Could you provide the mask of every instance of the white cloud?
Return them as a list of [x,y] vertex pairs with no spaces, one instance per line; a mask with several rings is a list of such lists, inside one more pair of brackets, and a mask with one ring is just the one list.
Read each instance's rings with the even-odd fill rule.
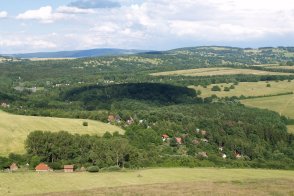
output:
[[[184,0],[144,0],[118,0],[121,6],[115,7],[108,9],[81,8],[65,6],[61,6],[54,10],[51,6],[43,7],[37,10],[29,10],[17,16],[18,19],[37,20],[43,22],[62,22],[62,24],[50,25],[51,32],[56,32],[55,37],[43,37],[35,39],[44,40],[53,43],[60,50],[102,47],[138,48],[163,49],[182,46],[202,44],[223,43],[227,45],[234,45],[241,46],[245,43],[258,43],[259,40],[266,40],[269,46],[271,44],[271,40],[275,37],[280,39],[279,45],[294,45],[294,40],[286,38],[294,36],[294,4],[289,0],[270,1],[266,0]],[[35,25],[33,34],[37,33],[36,28],[41,28]],[[60,20],[69,18],[72,20]],[[16,37],[21,36],[16,34]]]
[[75,7],[63,6],[61,6],[57,8],[57,12],[59,13],[70,14],[92,14],[96,13],[94,9],[83,9]]
[[46,7],[42,7],[36,10],[29,10],[25,12],[20,14],[16,17],[17,19],[28,20],[36,20],[40,21],[44,23],[51,23],[58,19],[64,18],[63,17],[63,15],[58,13],[54,13],[52,7],[50,6],[44,6]]
[[0,20],[2,18],[6,18],[8,15],[9,14],[5,11],[0,11]]

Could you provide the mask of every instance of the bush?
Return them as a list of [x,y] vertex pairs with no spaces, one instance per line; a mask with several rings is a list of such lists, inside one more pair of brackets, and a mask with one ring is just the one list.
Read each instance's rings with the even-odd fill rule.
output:
[[83,126],[88,126],[88,122],[83,122]]
[[230,91],[230,88],[229,87],[225,87],[224,90],[225,91]]
[[220,87],[216,85],[217,86],[213,86],[211,90],[212,91],[221,91],[221,88]]
[[271,84],[267,84],[266,87],[271,87]]
[[106,171],[110,172],[121,171],[121,168],[118,166],[109,166],[111,167],[103,168],[102,167],[101,171]]
[[93,173],[95,173],[99,172],[99,167],[97,166],[91,166],[87,168],[87,171]]

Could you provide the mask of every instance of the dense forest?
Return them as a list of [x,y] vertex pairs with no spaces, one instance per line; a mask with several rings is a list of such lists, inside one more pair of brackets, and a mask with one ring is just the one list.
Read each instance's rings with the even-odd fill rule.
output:
[[[100,168],[107,168],[113,166],[130,168],[164,166],[183,166],[256,167],[290,169],[294,169],[294,135],[287,133],[286,123],[290,120],[271,111],[258,109],[248,108],[239,103],[239,97],[229,98],[220,101],[214,96],[203,99],[199,97],[200,92],[187,88],[188,85],[200,85],[204,86],[217,83],[235,83],[247,81],[258,81],[287,80],[294,79],[294,75],[273,75],[269,76],[249,75],[209,76],[194,77],[190,76],[150,76],[155,72],[208,67],[226,67],[263,70],[267,67],[252,66],[258,64],[283,63],[294,62],[293,48],[267,48],[253,49],[202,47],[181,49],[164,52],[154,52],[137,55],[111,57],[85,58],[70,60],[34,61],[27,60],[11,61],[4,61],[0,63],[0,102],[6,104],[1,109],[12,113],[26,115],[81,118],[98,120],[120,126],[125,129],[125,135],[105,133],[103,137],[84,135],[72,135],[66,132],[53,133],[49,132],[36,131],[29,134],[26,141],[26,154],[22,155],[11,154],[7,157],[0,157],[0,167],[5,168],[12,162],[23,164],[30,163],[31,168],[42,161],[49,163],[52,168],[59,169],[64,164],[74,164],[78,167],[98,166]],[[282,71],[278,68],[270,71]]]

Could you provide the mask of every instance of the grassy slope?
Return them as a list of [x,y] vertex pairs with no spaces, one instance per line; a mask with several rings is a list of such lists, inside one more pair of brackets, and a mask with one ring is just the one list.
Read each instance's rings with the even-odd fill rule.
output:
[[[289,182],[286,187],[282,189],[293,192],[294,172],[292,171],[265,170],[243,169],[228,169],[206,168],[197,168],[193,169],[185,168],[166,168],[164,169],[151,169],[134,171],[90,174],[92,173],[75,173],[71,174],[61,173],[37,173],[33,172],[25,173],[0,173],[0,191],[3,195],[8,193],[13,194],[31,194],[57,192],[70,191],[79,191],[107,187],[131,186],[164,183],[187,183],[194,182],[194,186],[205,183],[228,183],[232,182],[236,184],[241,188],[243,183],[250,181],[255,184],[263,182],[267,180],[277,181],[282,180]],[[271,184],[266,184],[264,191],[270,188]],[[79,195],[85,194],[85,192],[81,191]]]
[[247,106],[255,107],[272,110],[277,112],[281,115],[284,115],[290,117],[290,118],[294,118],[294,95],[286,95],[282,96],[279,96],[269,97],[250,99],[240,101]]
[[154,73],[150,75],[157,76],[175,76],[179,75],[188,76],[205,76],[224,75],[230,75],[245,74],[250,75],[248,74],[259,75],[294,75],[291,73],[287,73],[273,72],[256,70],[246,69],[237,69],[222,67],[218,67],[220,68],[205,68],[193,69],[183,70],[171,71],[155,73]]
[[[62,130],[67,131],[74,134],[76,133],[83,134],[96,134],[101,135],[107,131],[112,132],[118,131],[120,132],[124,131],[121,128],[97,121],[86,120],[80,119],[65,119],[61,118],[41,117],[25,116],[9,114],[4,112],[0,111],[0,155],[5,155],[11,152],[21,153],[24,152],[24,141],[26,137],[30,132],[35,130],[50,131],[58,131]],[[81,124],[85,121],[87,121],[89,126],[85,127]]]
[[214,91],[211,91],[212,86],[216,85],[214,84],[210,85],[205,88],[201,86],[191,86],[189,87],[201,91],[201,97],[208,97],[214,94],[218,96],[219,97],[223,97],[242,96],[240,95],[249,96],[260,96],[274,94],[293,92],[294,90],[294,82],[282,81],[276,82],[272,81],[268,83],[272,86],[270,87],[266,87],[267,83],[265,82],[242,82],[235,86],[235,89],[233,89],[227,92],[223,91],[224,87],[229,87],[233,84],[226,84],[224,83],[220,84],[216,84],[222,88],[222,91],[218,92]]

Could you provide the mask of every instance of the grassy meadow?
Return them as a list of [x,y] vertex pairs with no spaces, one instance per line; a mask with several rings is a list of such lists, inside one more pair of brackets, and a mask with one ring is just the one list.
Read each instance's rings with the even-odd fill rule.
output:
[[122,195],[149,195],[153,194],[168,195],[172,194],[183,195],[193,195],[198,194],[209,195],[219,193],[222,195],[267,195],[271,194],[278,195],[290,195],[294,193],[294,171],[269,170],[255,169],[229,169],[207,168],[161,168],[159,169],[149,169],[132,171],[99,173],[38,173],[34,172],[22,173],[0,173],[0,194],[3,195],[45,194],[50,195],[99,195],[112,194],[117,195],[118,191]]
[[[73,134],[77,133],[82,134],[94,134],[101,135],[107,131],[112,132],[118,131],[123,132],[122,128],[97,121],[78,119],[66,119],[62,118],[42,117],[29,116],[15,115],[0,111],[0,155],[6,155],[11,152],[20,153],[24,153],[24,141],[29,133],[36,130],[47,131],[60,131],[62,130],[67,131]],[[83,126],[83,122],[88,122],[88,126]]]
[[[232,83],[226,84],[227,83],[215,84],[210,85],[205,88],[201,86],[189,86],[189,88],[192,88],[196,90],[200,90],[201,92],[201,97],[205,98],[210,96],[214,94],[218,96],[219,97],[227,97],[238,96],[238,97],[242,95],[247,96],[256,96],[273,95],[282,93],[286,93],[293,92],[294,90],[294,81],[289,82],[287,81],[282,81],[276,82],[274,81],[266,82],[260,81],[262,82],[244,82],[237,84],[239,85],[234,85],[236,89],[232,89],[229,91],[224,91],[224,88],[233,85]],[[211,88],[216,85],[220,86],[222,90],[223,91],[211,91]],[[271,85],[271,87],[267,87],[267,83]]]
[[208,76],[227,75],[239,75],[237,74],[252,75],[293,75],[292,73],[288,73],[274,72],[257,70],[247,69],[238,69],[223,67],[219,67],[217,68],[202,68],[194,69],[182,70],[172,71],[153,73],[150,75],[155,76]]
[[288,117],[294,119],[294,95],[284,95],[282,96],[266,97],[262,98],[258,98],[242,100],[241,102],[247,106],[254,107],[262,108],[263,109],[267,109],[278,112],[281,115],[287,116]]

